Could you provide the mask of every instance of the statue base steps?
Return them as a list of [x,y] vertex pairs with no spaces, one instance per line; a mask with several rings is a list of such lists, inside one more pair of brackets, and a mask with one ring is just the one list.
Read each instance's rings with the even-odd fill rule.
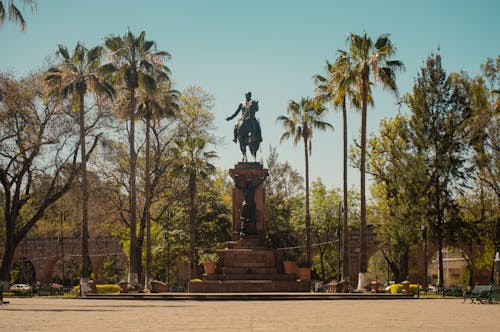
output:
[[[255,237],[227,243],[229,248],[215,251],[219,259],[215,274],[204,274],[201,281],[191,281],[189,284],[189,291],[198,293],[252,293],[275,292],[308,292],[310,289],[310,281],[305,281],[299,280],[295,274],[285,274],[283,270],[282,255],[276,249],[266,248],[262,238]],[[248,248],[252,246],[257,246],[253,248]]]
[[310,281],[305,281],[295,280],[291,281],[287,280],[270,280],[266,279],[264,280],[204,280],[200,282],[189,282],[189,292],[194,293],[253,293],[276,292],[310,292]]

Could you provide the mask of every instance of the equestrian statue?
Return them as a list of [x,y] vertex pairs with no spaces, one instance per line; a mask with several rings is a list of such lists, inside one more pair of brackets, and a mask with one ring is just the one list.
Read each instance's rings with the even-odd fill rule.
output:
[[225,119],[229,121],[236,117],[241,112],[241,116],[235,126],[234,131],[234,137],[233,142],[239,142],[243,157],[242,161],[247,163],[246,147],[248,146],[255,162],[257,152],[262,141],[261,129],[259,121],[255,118],[255,113],[259,110],[258,101],[252,100],[250,91],[245,94],[245,100],[240,103],[236,111],[230,116]]

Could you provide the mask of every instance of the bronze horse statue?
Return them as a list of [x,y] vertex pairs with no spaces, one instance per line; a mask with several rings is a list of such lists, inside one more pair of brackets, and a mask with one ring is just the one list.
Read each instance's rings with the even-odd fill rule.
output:
[[243,157],[243,161],[247,161],[246,147],[248,146],[251,153],[255,161],[256,157],[256,154],[262,141],[261,130],[259,121],[255,118],[255,113],[258,109],[258,101],[253,101],[249,109],[243,116],[242,120],[238,126],[238,139],[240,147]]
[[239,142],[243,157],[242,161],[247,162],[246,146],[248,146],[253,157],[256,159],[256,154],[262,141],[261,129],[259,121],[255,118],[255,113],[259,110],[258,101],[252,100],[250,91],[245,95],[247,99],[240,104],[234,114],[227,118],[228,121],[234,118],[241,110],[242,115],[235,127],[234,132],[234,142]]

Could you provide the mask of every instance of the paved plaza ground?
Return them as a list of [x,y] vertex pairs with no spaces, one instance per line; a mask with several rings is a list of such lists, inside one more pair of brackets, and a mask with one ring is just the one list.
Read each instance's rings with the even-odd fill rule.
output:
[[389,300],[272,301],[171,301],[101,300],[36,298],[10,298],[8,306],[0,308],[0,331],[84,331],[89,332],[112,331],[455,331],[500,331],[500,304],[463,304],[461,299]]

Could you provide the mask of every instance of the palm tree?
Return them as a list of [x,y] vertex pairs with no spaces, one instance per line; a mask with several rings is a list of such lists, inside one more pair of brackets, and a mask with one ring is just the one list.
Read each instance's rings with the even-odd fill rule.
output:
[[306,199],[306,213],[305,217],[306,235],[306,256],[308,264],[312,264],[311,245],[311,233],[309,199],[309,159],[313,129],[325,130],[328,128],[333,128],[332,124],[322,121],[325,109],[320,99],[316,98],[312,99],[308,98],[302,98],[299,104],[291,99],[288,105],[287,112],[288,116],[278,116],[277,121],[282,123],[285,131],[281,136],[280,143],[292,137],[295,147],[302,139],[304,143],[305,163]]
[[[8,20],[19,24],[23,32],[26,28],[26,23],[22,14],[20,10],[14,5],[14,1],[10,0],[4,1],[0,0],[0,25],[4,24],[6,14],[8,14]],[[34,11],[36,7],[36,2],[32,0],[23,0],[24,4],[30,6],[32,11]]]
[[87,290],[90,271],[90,261],[88,245],[89,232],[88,227],[88,183],[86,167],[87,157],[85,138],[86,134],[85,117],[85,96],[89,91],[106,94],[110,98],[114,98],[114,90],[111,84],[102,79],[99,73],[102,55],[103,55],[103,48],[99,46],[93,48],[89,50],[78,42],[71,57],[66,46],[58,45],[58,55],[62,57],[62,62],[58,65],[49,69],[45,78],[50,83],[54,84],[53,91],[65,98],[71,98],[71,102],[78,107],[77,108],[79,119],[79,141],[81,152],[82,205],[82,268],[81,289],[84,294]]
[[354,82],[357,92],[361,99],[362,122],[361,127],[360,188],[361,203],[360,228],[360,266],[358,278],[358,289],[364,288],[366,282],[365,278],[367,270],[367,241],[365,180],[366,140],[367,106],[371,99],[371,84],[380,83],[382,87],[388,88],[397,95],[397,88],[395,80],[397,71],[405,69],[403,63],[398,60],[389,60],[397,52],[389,38],[389,34],[380,35],[374,43],[371,38],[364,33],[361,35],[350,33],[347,40],[349,51],[339,50],[339,57],[337,61],[340,63],[349,64],[348,76],[350,81]]
[[[166,117],[170,118],[174,116],[175,111],[179,108],[178,102],[179,98],[179,92],[175,90],[171,90],[169,81],[156,82],[154,90],[143,90],[139,92],[142,99],[138,107],[138,115],[144,118],[146,126],[146,145],[145,152],[146,156],[145,175],[145,204],[144,211],[146,223],[146,260],[145,289],[151,289],[151,240],[150,211],[152,195],[151,184],[150,140],[151,124],[151,120],[159,120]],[[159,77],[159,79],[164,79],[164,77]]]
[[155,50],[155,41],[150,41],[145,39],[145,32],[143,31],[136,37],[132,32],[128,31],[123,37],[117,36],[110,36],[105,39],[105,46],[109,51],[113,63],[108,64],[106,69],[110,72],[118,73],[118,78],[124,85],[124,90],[128,92],[129,98],[129,105],[128,114],[130,126],[129,133],[130,175],[129,183],[130,189],[129,219],[130,229],[130,257],[128,282],[134,287],[139,286],[139,273],[141,260],[138,256],[136,227],[137,229],[137,200],[136,177],[136,165],[137,157],[135,149],[135,129],[136,107],[136,97],[137,89],[141,86],[146,86],[148,90],[152,91],[156,82],[155,77],[162,76],[168,76],[170,72],[168,68],[163,63],[164,59],[171,58],[168,52]]
[[190,279],[196,276],[196,218],[197,212],[196,208],[197,178],[206,178],[215,172],[215,167],[209,162],[218,156],[214,151],[206,151],[207,143],[205,139],[198,137],[186,137],[188,138],[176,140],[175,145],[172,151],[176,164],[173,169],[174,174],[188,177],[189,206],[190,234],[189,256],[190,262]]
[[353,83],[349,74],[350,63],[338,59],[333,65],[326,60],[326,69],[328,73],[327,78],[320,75],[315,75],[314,78],[317,85],[317,94],[320,99],[326,101],[331,101],[335,109],[341,108],[342,112],[343,126],[343,206],[342,243],[342,280],[349,280],[349,266],[348,243],[348,187],[347,183],[348,163],[347,116],[347,105],[346,100],[349,96],[352,105],[359,110],[359,101],[353,88]]

